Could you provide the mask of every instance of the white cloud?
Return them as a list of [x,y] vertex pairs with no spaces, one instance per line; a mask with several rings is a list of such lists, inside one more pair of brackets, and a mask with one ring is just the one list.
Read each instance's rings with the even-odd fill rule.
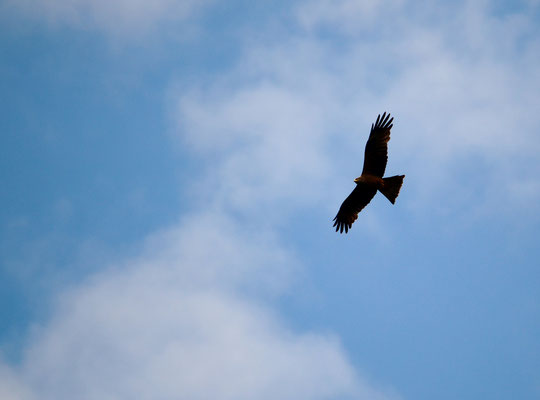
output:
[[[2,365],[0,379],[10,382],[4,390],[13,399],[37,398],[42,399],[198,399],[319,399],[354,398],[384,399],[391,398],[373,389],[358,376],[337,339],[330,335],[293,332],[265,303],[266,293],[282,290],[283,285],[272,282],[278,277],[290,282],[280,271],[294,263],[294,258],[282,250],[265,234],[241,233],[231,220],[205,215],[184,222],[180,227],[157,234],[148,241],[144,255],[116,269],[106,271],[61,296],[53,316],[43,327],[35,328],[22,362],[15,372]],[[246,278],[263,287],[255,293],[240,289],[246,286],[253,287]]]
[[401,7],[406,1],[404,0],[340,0],[336,1],[328,0],[319,0],[317,1],[306,2],[299,7],[297,13],[300,24],[307,29],[312,29],[321,26],[329,26],[333,29],[336,29],[347,32],[356,32],[375,27],[379,28],[387,22],[387,18],[393,15],[392,12]]
[[[190,93],[180,100],[180,135],[192,150],[202,155],[212,171],[211,179],[218,202],[233,205],[244,211],[277,200],[318,204],[338,202],[332,195],[334,188],[346,196],[352,178],[360,172],[366,135],[370,124],[380,111],[392,111],[396,119],[390,149],[389,174],[404,173],[408,175],[404,190],[419,211],[422,205],[439,203],[441,199],[460,212],[500,213],[500,203],[522,205],[521,193],[515,193],[513,181],[518,176],[530,190],[529,206],[536,204],[540,194],[536,192],[540,165],[532,161],[540,148],[537,94],[540,90],[540,75],[536,67],[540,61],[540,42],[534,39],[538,30],[526,9],[506,16],[492,16],[488,3],[465,2],[452,5],[443,16],[436,1],[418,11],[402,1],[322,1],[305,3],[299,10],[299,23],[307,29],[294,37],[277,37],[274,44],[250,46],[237,68],[205,88],[205,94]],[[359,13],[384,24],[368,24],[360,29],[346,29],[338,42],[327,36],[328,30],[340,30]],[[347,188],[336,186],[337,171],[351,171]],[[464,196],[470,199],[470,189],[474,190],[474,202],[463,203]]]
[[0,398],[4,400],[32,400],[33,396],[31,392],[20,379],[19,375],[9,367],[0,359]]
[[305,202],[312,193],[318,191],[317,182],[328,177],[329,161],[322,150],[325,144],[324,103],[305,98],[305,93],[297,93],[292,89],[269,82],[261,82],[250,87],[227,94],[212,93],[201,97],[188,96],[181,101],[181,118],[185,134],[184,139],[186,143],[209,159],[210,171],[200,186],[212,187],[210,203],[257,213],[270,208],[278,201]]

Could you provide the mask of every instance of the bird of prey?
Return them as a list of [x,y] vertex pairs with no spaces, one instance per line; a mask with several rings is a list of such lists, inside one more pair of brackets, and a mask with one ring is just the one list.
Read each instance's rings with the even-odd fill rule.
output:
[[387,148],[387,144],[390,139],[390,131],[393,125],[393,119],[385,112],[382,116],[379,114],[375,123],[371,127],[370,135],[366,144],[363,169],[361,176],[355,179],[356,186],[349,196],[345,199],[333,221],[336,232],[347,233],[351,228],[354,221],[358,218],[358,214],[371,200],[375,195],[378,189],[393,205],[398,195],[404,179],[405,175],[400,175],[383,178],[388,158]]

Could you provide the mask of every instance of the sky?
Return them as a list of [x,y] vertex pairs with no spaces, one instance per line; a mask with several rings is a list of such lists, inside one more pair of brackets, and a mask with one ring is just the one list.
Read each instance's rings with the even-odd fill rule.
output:
[[[0,130],[0,398],[13,400],[56,399],[311,399],[361,400],[540,399],[540,394],[540,137],[540,1],[314,0],[306,1],[130,0],[1,0],[0,5]],[[371,123],[385,110],[395,117],[386,175],[406,174],[401,193],[393,206],[379,193],[362,212],[347,236],[334,233],[331,221],[362,170],[364,148]]]

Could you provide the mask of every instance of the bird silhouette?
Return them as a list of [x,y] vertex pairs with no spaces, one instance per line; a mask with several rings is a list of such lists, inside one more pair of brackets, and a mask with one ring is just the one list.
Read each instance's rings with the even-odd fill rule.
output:
[[337,232],[344,233],[348,233],[361,210],[368,204],[379,190],[393,205],[399,194],[405,175],[400,175],[383,178],[387,163],[388,157],[388,145],[393,119],[385,112],[382,116],[379,114],[375,123],[376,124],[372,124],[370,134],[365,149],[364,163],[361,176],[354,179],[356,186],[349,196],[344,200],[334,220],[334,226]]

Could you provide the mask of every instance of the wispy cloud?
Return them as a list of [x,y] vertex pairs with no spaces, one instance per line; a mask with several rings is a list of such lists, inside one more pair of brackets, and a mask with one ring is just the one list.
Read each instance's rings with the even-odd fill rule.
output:
[[[518,204],[523,201],[512,188],[515,176],[530,189],[530,206],[537,203],[540,193],[534,192],[540,167],[533,159],[540,147],[537,93],[540,89],[539,58],[538,28],[524,9],[506,15],[495,15],[488,3],[464,2],[443,8],[447,17],[442,18],[439,2],[417,9],[402,1],[381,1],[361,2],[346,0],[335,2],[320,1],[306,3],[298,8],[299,34],[283,37],[277,35],[274,43],[249,45],[238,67],[218,80],[213,87],[206,85],[204,95],[194,93],[183,96],[180,102],[180,134],[191,148],[202,155],[216,174],[212,176],[216,197],[226,196],[231,203],[241,204],[243,210],[267,200],[318,201],[328,194],[321,187],[332,188],[336,165],[352,167],[352,159],[358,173],[364,143],[362,134],[380,111],[393,111],[396,118],[393,139],[390,145],[390,174],[396,164],[406,167],[408,176],[407,185],[415,204],[435,204],[443,198],[452,203],[473,187],[468,181],[482,182],[475,192],[476,203],[485,212],[501,213],[499,202]],[[358,22],[357,14],[378,24]],[[360,27],[344,29],[352,20]],[[212,157],[221,152],[229,154],[226,158]],[[328,32],[342,32],[338,40]]]
[[[214,216],[195,216],[178,227],[155,235],[147,241],[144,254],[116,270],[105,271],[84,284],[64,293],[60,298],[53,318],[42,327],[36,328],[16,373],[3,365],[0,378],[11,382],[6,388],[8,398],[68,399],[75,397],[83,399],[109,398],[122,399],[136,398],[147,399],[163,398],[268,399],[317,399],[356,398],[385,399],[389,398],[362,381],[349,361],[336,337],[314,333],[301,333],[291,330],[263,301],[267,295],[283,289],[291,280],[286,276],[295,263],[294,258],[267,236],[240,232],[231,220]],[[254,292],[254,285],[261,288]]]
[[232,206],[238,211],[256,213],[269,208],[278,201],[305,202],[318,190],[317,182],[328,177],[329,161],[323,149],[326,143],[324,113],[324,102],[319,103],[306,97],[307,93],[298,92],[281,84],[263,81],[246,88],[223,93],[212,92],[201,96],[186,96],[180,102],[180,115],[184,141],[208,161],[209,172],[201,185],[211,189],[209,202],[219,206]]
[[0,359],[0,396],[2,399],[17,400],[31,400],[35,398],[29,388],[22,382],[19,375],[8,366]]
[[342,32],[350,33],[383,28],[386,24],[390,25],[388,19],[395,16],[396,11],[401,11],[403,7],[407,2],[404,0],[367,0],[363,1],[355,0],[340,0],[336,1],[324,0],[309,2],[305,2],[298,7],[297,16],[300,23],[304,28],[310,30],[322,26],[327,26]]

